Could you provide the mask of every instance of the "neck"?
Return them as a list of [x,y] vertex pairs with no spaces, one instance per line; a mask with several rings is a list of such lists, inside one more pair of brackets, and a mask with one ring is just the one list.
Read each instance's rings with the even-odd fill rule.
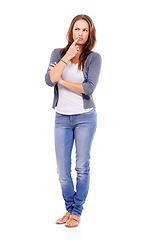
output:
[[72,57],[71,62],[75,64],[79,63],[79,58],[80,54],[78,54],[73,58]]

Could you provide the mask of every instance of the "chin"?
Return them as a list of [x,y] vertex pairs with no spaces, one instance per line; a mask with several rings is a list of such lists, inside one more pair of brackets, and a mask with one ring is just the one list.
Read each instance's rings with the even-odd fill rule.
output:
[[82,41],[78,41],[77,44],[78,45],[85,45],[86,42]]

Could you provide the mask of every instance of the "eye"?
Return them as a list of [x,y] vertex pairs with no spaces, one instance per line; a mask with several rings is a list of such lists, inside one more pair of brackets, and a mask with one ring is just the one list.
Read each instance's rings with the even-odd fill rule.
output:
[[88,30],[86,29],[82,30],[85,32],[88,32]]

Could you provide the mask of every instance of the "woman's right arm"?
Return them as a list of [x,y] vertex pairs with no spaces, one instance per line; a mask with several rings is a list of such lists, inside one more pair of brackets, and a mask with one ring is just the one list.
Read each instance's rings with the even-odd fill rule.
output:
[[[54,65],[53,63],[52,65],[53,67],[51,68],[49,74],[50,76],[51,81],[54,85],[59,80],[65,67],[67,66],[65,65],[69,62],[70,58],[69,60],[65,55],[58,63]],[[51,67],[51,65],[49,66]]]
[[[79,39],[76,39],[69,48],[67,52],[59,62],[52,68],[51,69],[49,72],[49,77],[52,84],[49,84],[48,84],[46,80],[46,83],[51,86],[52,85],[52,86],[57,82],[58,82],[67,63],[78,53],[79,49],[79,48],[76,44],[78,40]],[[55,62],[54,61],[51,63],[51,59],[50,62],[50,68],[51,66],[52,63],[52,66],[53,66]],[[48,76],[47,77],[48,79]]]

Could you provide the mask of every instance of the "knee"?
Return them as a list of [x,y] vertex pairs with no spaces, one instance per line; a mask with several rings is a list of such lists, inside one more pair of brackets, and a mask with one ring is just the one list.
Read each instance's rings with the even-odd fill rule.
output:
[[90,170],[89,162],[86,163],[81,165],[77,165],[75,169],[77,171],[77,175],[81,176],[87,174],[85,175],[89,174]]
[[71,181],[71,173],[70,172],[58,171],[57,170],[58,174],[60,183],[64,183],[65,184]]

